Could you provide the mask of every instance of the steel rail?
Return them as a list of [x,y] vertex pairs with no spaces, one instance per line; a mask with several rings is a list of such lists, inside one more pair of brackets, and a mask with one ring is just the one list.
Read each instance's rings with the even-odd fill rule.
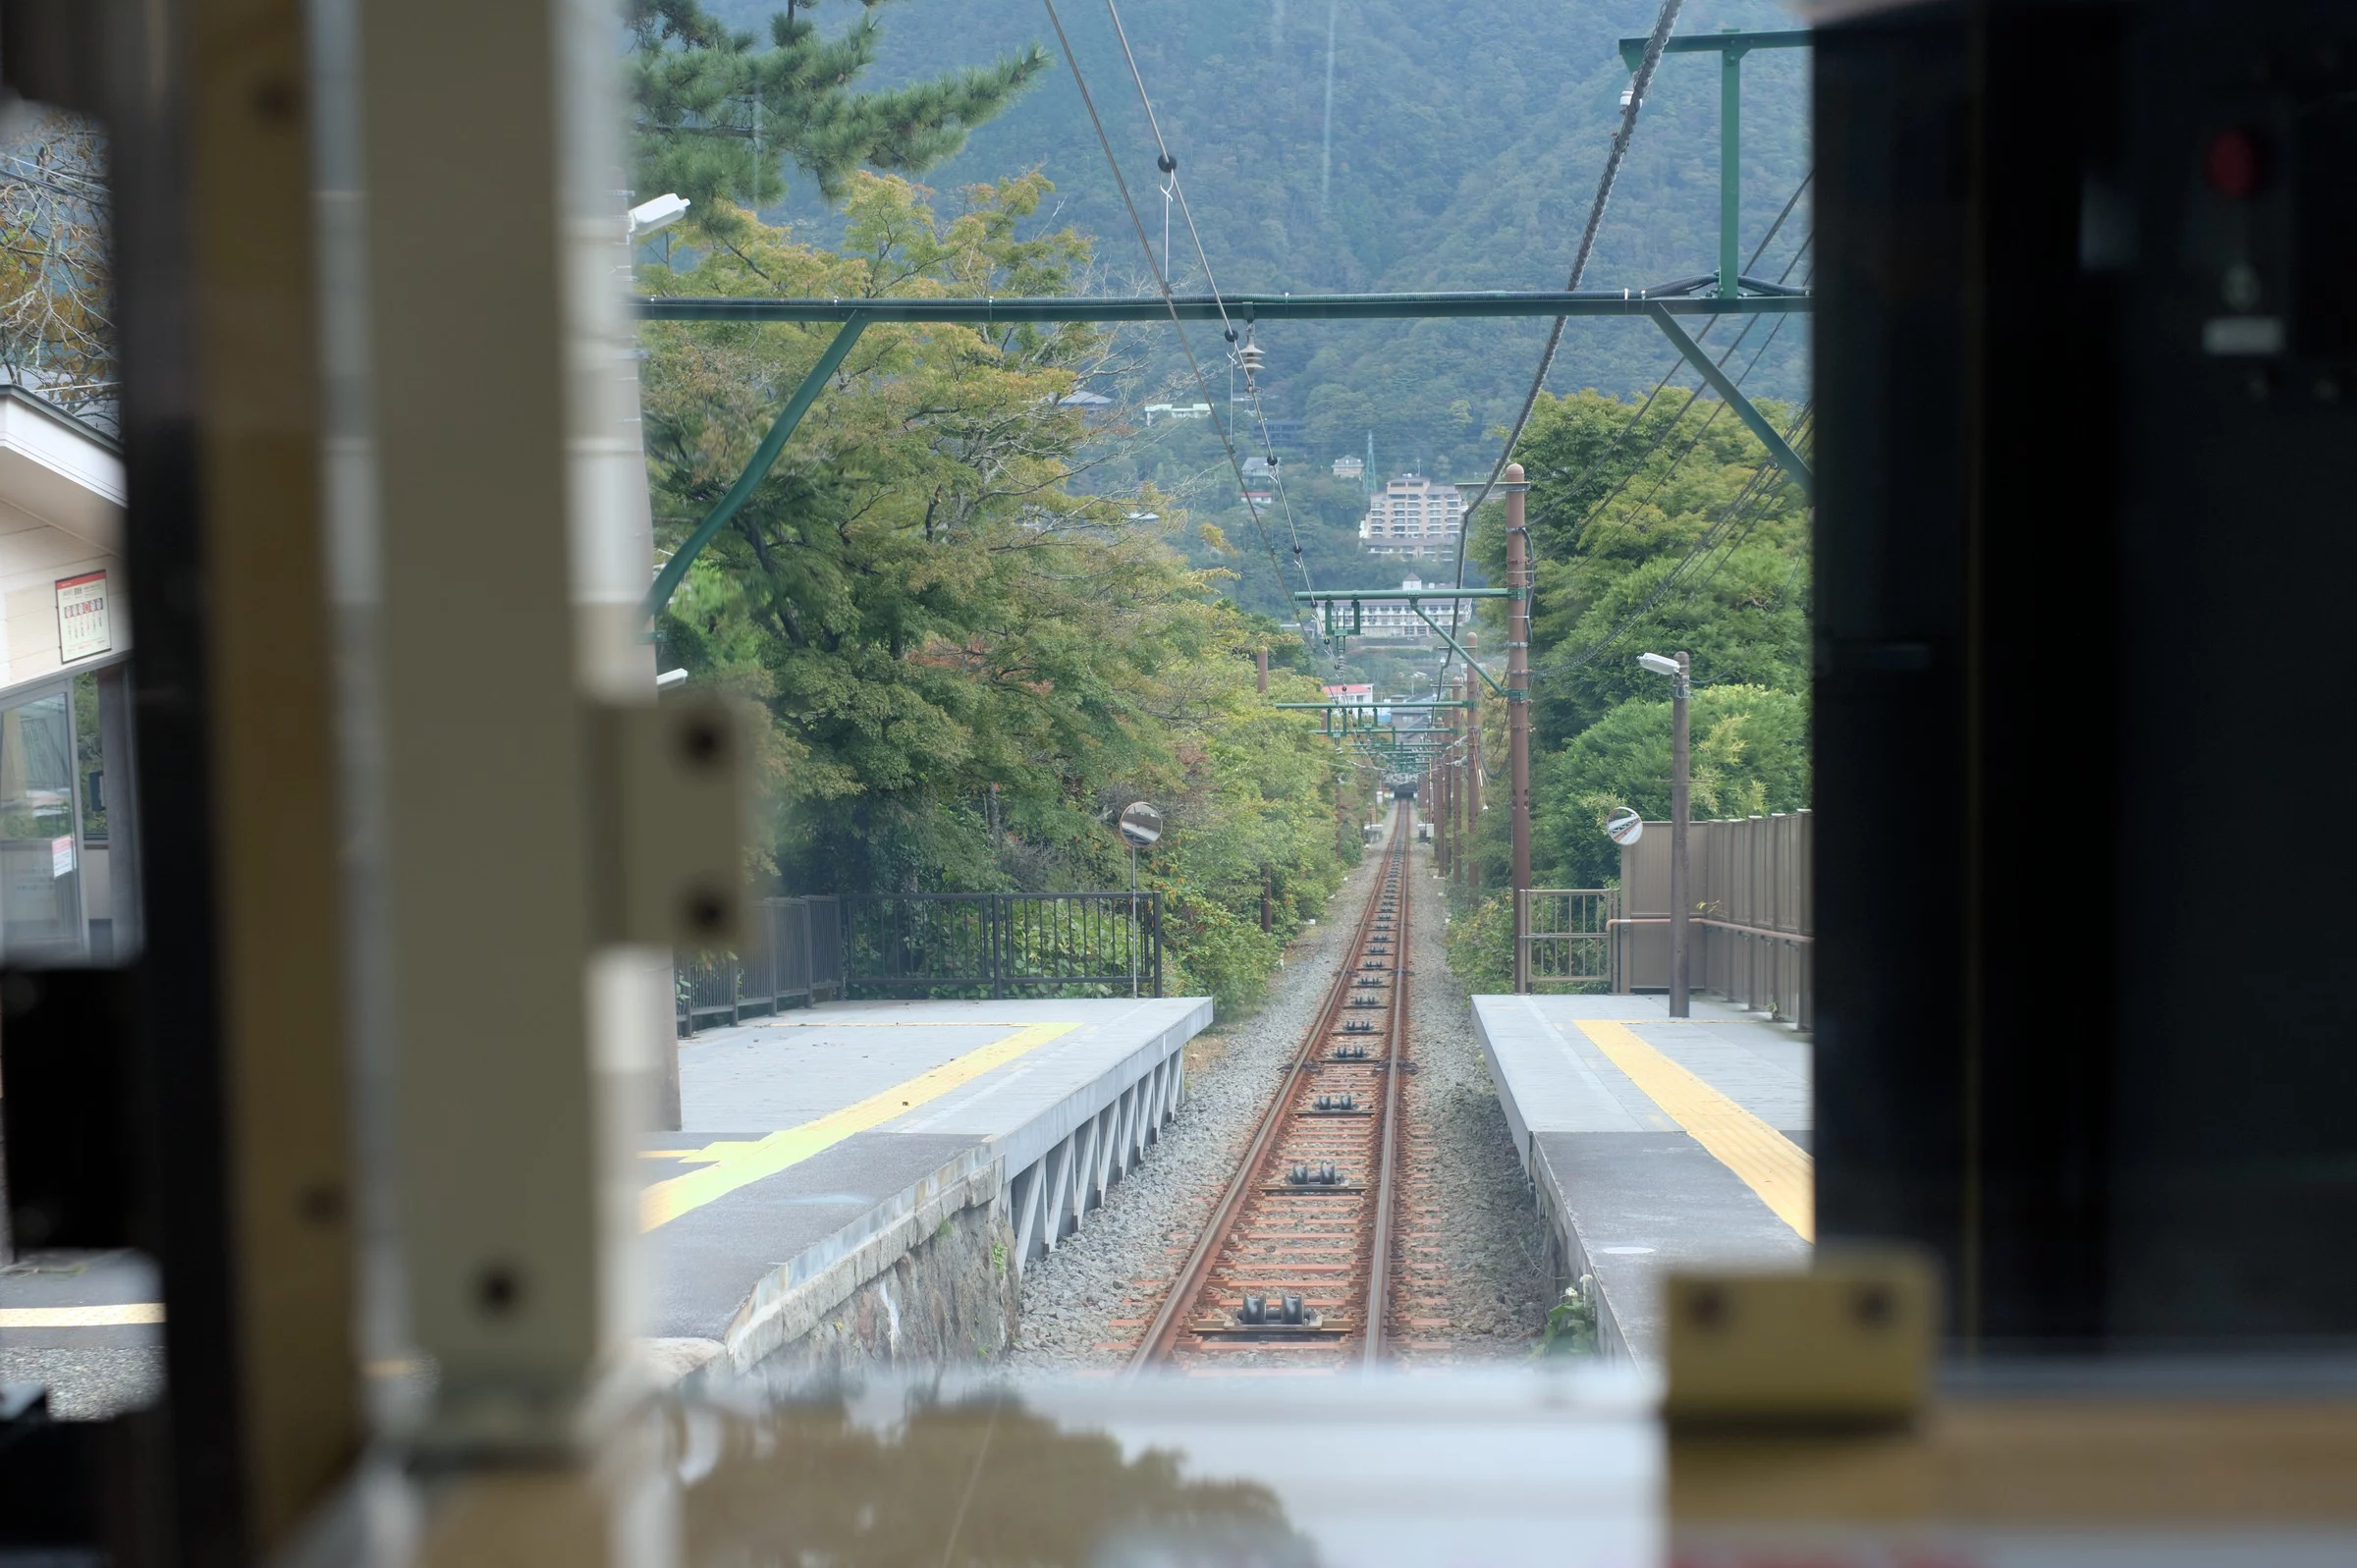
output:
[[1398,1087],[1404,1064],[1410,996],[1411,911],[1413,890],[1407,850],[1412,838],[1412,813],[1403,807],[1395,813],[1395,834],[1399,853],[1391,1031],[1385,1075],[1380,1163],[1374,1213],[1366,1311],[1359,1361],[1362,1371],[1376,1367],[1383,1359],[1392,1255],[1398,1118]]
[[1647,316],[1657,307],[1675,315],[1781,314],[1811,311],[1814,299],[1806,295],[1664,297],[1641,289],[1607,291],[1474,291],[1346,295],[1238,294],[1220,296],[928,297],[636,297],[631,303],[637,320],[659,321],[964,323],[985,326],[1030,322],[1108,322],[1219,321],[1224,313],[1245,321]]
[[1374,883],[1327,997],[1270,1103],[1252,1140],[1184,1264],[1177,1272],[1159,1310],[1147,1327],[1125,1371],[1132,1375],[1169,1358],[1184,1325],[1184,1313],[1200,1296],[1230,1238],[1231,1232],[1280,1128],[1289,1119],[1296,1085],[1337,1024],[1350,994],[1359,954],[1369,943],[1382,902],[1383,885],[1394,861],[1404,868],[1404,843],[1396,838]]

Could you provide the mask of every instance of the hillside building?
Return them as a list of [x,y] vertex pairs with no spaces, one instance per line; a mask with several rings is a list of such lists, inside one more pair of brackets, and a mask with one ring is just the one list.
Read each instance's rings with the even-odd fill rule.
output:
[[1332,465],[1333,476],[1338,479],[1355,482],[1363,482],[1365,464],[1362,459],[1352,454],[1334,459]]
[[[1368,639],[1437,645],[1439,638],[1428,623],[1404,601],[1371,601],[1360,604],[1358,636]],[[1461,641],[1471,626],[1474,601],[1440,598],[1421,601],[1420,606],[1425,615],[1447,626],[1450,622],[1450,607],[1453,602],[1458,610],[1457,622]],[[1413,592],[1426,586],[1420,577],[1411,574],[1400,581],[1400,589]],[[1346,605],[1340,612],[1345,631],[1350,624]]]
[[1370,555],[1414,558],[1430,555],[1453,556],[1462,525],[1463,500],[1454,487],[1412,473],[1391,479],[1372,498],[1359,529],[1362,545]]

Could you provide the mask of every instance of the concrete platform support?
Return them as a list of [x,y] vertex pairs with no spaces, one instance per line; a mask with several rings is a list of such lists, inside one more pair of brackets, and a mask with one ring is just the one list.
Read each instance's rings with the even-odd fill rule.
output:
[[1184,1101],[1183,1057],[1173,1053],[1006,1183],[1007,1207],[1014,1218],[1014,1258],[1017,1276],[1033,1258],[1052,1252],[1063,1238],[1079,1230],[1087,1213],[1101,1206],[1111,1185],[1136,1167]]
[[1183,1045],[1212,1020],[1206,998],[1041,1001],[850,1003],[707,1033],[683,1050],[685,1132],[655,1136],[643,1153],[645,1216],[653,1257],[654,1335],[675,1372],[707,1363],[781,1384],[856,1367],[993,1359],[1014,1337],[1022,1271],[1083,1225],[1117,1182],[1139,1165],[1185,1099]]
[[1484,996],[1472,999],[1477,1036],[1546,1228],[1559,1284],[1582,1282],[1595,1313],[1598,1348],[1607,1358],[1658,1362],[1663,1330],[1659,1288],[1664,1274],[1680,1268],[1805,1268],[1814,1242],[1810,1044],[1793,1031],[1698,998],[1692,1017],[1672,1020],[1661,998]]

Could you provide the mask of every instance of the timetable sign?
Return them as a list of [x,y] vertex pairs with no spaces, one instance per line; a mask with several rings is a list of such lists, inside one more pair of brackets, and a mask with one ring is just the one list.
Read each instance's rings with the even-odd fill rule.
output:
[[107,572],[102,569],[54,582],[60,634],[60,660],[67,663],[112,650]]

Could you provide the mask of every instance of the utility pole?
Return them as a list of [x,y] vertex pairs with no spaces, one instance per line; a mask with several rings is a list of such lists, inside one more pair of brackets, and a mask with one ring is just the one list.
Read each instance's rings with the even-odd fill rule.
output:
[[1689,879],[1688,835],[1690,811],[1689,792],[1689,732],[1690,656],[1685,651],[1677,652],[1672,700],[1672,745],[1671,906],[1671,974],[1670,1016],[1689,1016]]
[[1507,695],[1508,706],[1511,869],[1515,946],[1515,988],[1518,993],[1529,993],[1527,946],[1531,877],[1530,854],[1529,659],[1530,597],[1532,578],[1526,513],[1527,488],[1522,466],[1509,463],[1501,487],[1506,493],[1507,518],[1508,613]]
[[[1479,681],[1469,670],[1464,679],[1465,695],[1473,705],[1465,710],[1468,724],[1466,786],[1464,834],[1459,846],[1465,860],[1465,886],[1468,892],[1478,892],[1481,885],[1480,865],[1477,848],[1484,778]],[[1463,639],[1469,652],[1477,649],[1472,637]]]
[[[1466,780],[1468,772],[1466,747],[1472,743],[1466,737],[1473,728],[1473,710],[1469,707],[1457,707],[1450,721],[1456,727],[1456,741],[1450,760],[1450,877],[1454,877],[1458,893],[1471,885],[1466,882]],[[1456,694],[1462,699],[1467,677],[1460,675],[1456,678]]]
[[1448,710],[1444,719],[1450,739],[1436,760],[1436,776],[1440,792],[1436,804],[1436,868],[1444,878],[1454,879],[1453,829],[1457,781],[1457,748],[1461,740],[1461,710]]
[[1269,688],[1269,649],[1265,645],[1255,648],[1257,689],[1260,694],[1266,695]]

